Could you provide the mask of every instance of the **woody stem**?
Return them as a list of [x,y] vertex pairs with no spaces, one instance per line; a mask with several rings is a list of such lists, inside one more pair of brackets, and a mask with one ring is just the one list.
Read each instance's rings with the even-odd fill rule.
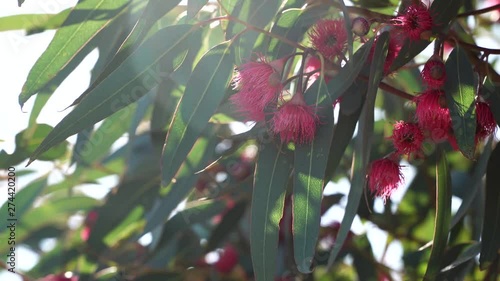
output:
[[462,13],[457,15],[457,17],[466,17],[468,16],[481,14],[496,10],[496,9],[500,9],[500,4],[498,4],[485,8],[468,12]]

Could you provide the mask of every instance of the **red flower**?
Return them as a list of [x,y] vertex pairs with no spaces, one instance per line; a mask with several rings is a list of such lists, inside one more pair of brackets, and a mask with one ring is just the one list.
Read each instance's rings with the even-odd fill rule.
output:
[[451,128],[451,120],[449,110],[446,106],[444,92],[440,90],[429,90],[414,98],[416,103],[417,103],[415,115],[421,128],[428,131],[432,140],[436,142],[440,142],[447,139]]
[[484,102],[478,101],[476,103],[476,140],[482,140],[492,134],[495,130],[497,125],[493,114],[488,104]]
[[231,245],[226,245],[221,253],[219,259],[215,264],[215,268],[218,272],[223,273],[228,273],[232,271],[233,269],[238,263],[239,258],[237,250]]
[[337,57],[342,58],[347,46],[347,32],[343,20],[328,20],[324,19],[318,21],[309,34],[313,47],[317,50],[326,58],[332,61]]
[[421,148],[422,143],[424,139],[424,135],[418,125],[414,123],[409,123],[402,121],[398,121],[394,126],[393,134],[392,136],[393,144],[396,149],[397,153],[402,154],[406,154],[408,155],[412,153],[419,152]]
[[446,78],[446,73],[445,66],[442,60],[438,58],[432,58],[426,62],[422,71],[421,74],[423,80],[429,87],[434,88],[440,88],[444,85]]
[[433,26],[433,20],[429,10],[424,4],[421,3],[417,4],[413,4],[408,7],[403,14],[393,19],[393,25],[400,27],[407,36],[412,40],[417,40],[424,39],[429,37],[427,33],[430,33]]
[[275,113],[271,120],[271,129],[274,134],[279,134],[282,142],[286,143],[291,141],[297,144],[311,143],[313,141],[316,131],[316,127],[319,119],[315,113],[314,108],[306,104],[303,98],[302,93],[298,92]]
[[276,101],[283,88],[281,81],[281,72],[284,62],[283,58],[269,63],[264,57],[260,57],[258,62],[251,61],[240,66],[233,80],[234,88],[240,91],[229,98],[241,114],[249,121],[263,121],[265,118],[264,110],[267,105]]
[[382,197],[384,201],[391,196],[392,192],[398,188],[403,181],[404,177],[401,171],[401,166],[396,162],[388,158],[384,158],[375,161],[371,163],[368,176],[368,180],[369,186],[371,193],[378,197]]

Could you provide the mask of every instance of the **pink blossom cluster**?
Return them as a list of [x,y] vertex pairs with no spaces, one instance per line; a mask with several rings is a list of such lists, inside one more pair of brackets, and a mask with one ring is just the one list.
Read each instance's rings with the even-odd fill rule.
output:
[[275,135],[279,136],[283,143],[293,142],[297,144],[304,144],[311,143],[314,138],[319,119],[314,106],[306,105],[302,90],[297,90],[289,100],[285,100],[286,91],[281,78],[284,66],[288,58],[283,58],[269,62],[264,56],[259,56],[258,60],[245,63],[239,67],[233,80],[234,89],[239,91],[230,98],[237,111],[242,114],[246,121],[255,121],[257,122],[266,121],[266,115],[270,114],[269,123],[270,131]]
[[[308,34],[312,47],[303,53],[298,53],[272,61],[261,55],[254,61],[248,62],[238,67],[233,80],[234,89],[238,91],[230,99],[237,110],[242,114],[246,121],[266,122],[271,133],[280,138],[283,143],[309,144],[314,140],[317,128],[321,123],[317,104],[307,104],[304,97],[306,91],[321,75],[328,84],[348,60],[346,56],[348,33],[343,19],[321,19],[311,29]],[[387,199],[403,182],[402,166],[399,164],[401,157],[414,158],[425,157],[421,147],[425,141],[436,143],[447,141],[457,148],[452,127],[452,123],[443,88],[447,80],[446,69],[441,52],[437,49],[436,53],[422,66],[421,77],[426,90],[412,98],[416,106],[414,119],[407,121],[401,120],[394,123],[391,139],[395,151],[385,158],[372,162],[368,170],[367,181],[372,194]],[[413,1],[403,12],[388,19],[374,19],[370,20],[360,17],[353,19],[351,31],[362,44],[367,41],[366,37],[372,30],[376,35],[379,28],[387,28],[389,32],[388,50],[384,65],[384,75],[388,75],[395,70],[393,64],[398,57],[404,43],[422,40],[428,40],[432,37],[437,24],[429,7],[421,2]],[[476,135],[476,142],[482,140],[493,133],[496,127],[496,123],[488,104],[478,95],[476,105],[477,126]],[[290,77],[288,73],[290,68],[285,67],[290,58],[297,55],[303,56],[299,74]],[[371,30],[371,25],[374,21],[381,23],[378,28]],[[373,60],[373,46],[368,60]],[[295,81],[295,87],[289,87],[291,81]],[[293,94],[289,93],[291,88],[295,89]],[[342,102],[338,99],[333,105]],[[375,35],[375,43],[379,38]]]
[[[448,140],[453,147],[458,150],[452,127],[452,121],[443,88],[447,78],[446,73],[446,68],[441,56],[434,54],[425,64],[421,72],[421,77],[426,90],[415,96],[414,100],[416,107],[414,121],[397,121],[393,127],[393,133],[391,137],[395,151],[385,158],[377,160],[371,163],[367,177],[370,190],[375,196],[382,197],[385,201],[402,184],[404,179],[398,159],[403,156],[419,158],[423,157],[422,144],[427,140],[434,143],[438,143]],[[392,63],[398,55],[402,45],[403,39],[407,38],[411,41],[422,40],[428,40],[432,34],[432,30],[435,25],[431,12],[423,3],[409,5],[403,13],[392,19],[391,24],[394,29],[391,30],[387,57],[384,67],[384,73],[389,74]],[[492,134],[496,127],[496,123],[488,104],[478,95],[476,103],[476,143]]]

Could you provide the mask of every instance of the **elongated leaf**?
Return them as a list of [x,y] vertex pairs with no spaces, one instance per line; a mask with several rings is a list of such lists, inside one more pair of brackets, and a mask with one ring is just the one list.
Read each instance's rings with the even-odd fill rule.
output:
[[239,227],[239,223],[245,214],[249,202],[245,200],[241,200],[234,205],[224,216],[221,221],[217,226],[211,233],[206,245],[206,252],[216,249],[216,247],[223,243],[232,232]]
[[334,122],[333,113],[329,108],[333,102],[329,97],[326,87],[322,79],[318,79],[305,93],[306,101],[310,104],[314,104],[318,106],[317,108],[327,109],[322,111],[318,110],[317,114],[321,117],[321,123],[318,127],[314,141],[309,145],[297,145],[295,149],[294,166],[293,207],[293,237],[295,261],[299,270],[303,273],[310,273],[313,259],[315,253],[317,240],[319,235],[321,212],[321,202],[329,150],[331,145]]
[[175,215],[163,225],[163,232],[156,248],[159,249],[163,248],[168,245],[169,241],[178,233],[192,226],[197,223],[201,223],[218,214],[224,210],[226,206],[225,202],[222,200],[204,200],[206,201],[190,202],[186,207],[186,208]]
[[331,252],[328,263],[328,267],[332,266],[346,239],[355,216],[357,212],[361,196],[362,196],[366,181],[366,175],[370,152],[373,132],[374,120],[374,112],[375,100],[379,84],[383,76],[383,66],[387,54],[389,38],[389,32],[384,32],[378,38],[375,48],[372,63],[370,67],[370,75],[368,83],[368,88],[365,101],[359,122],[359,130],[356,142],[352,176],[351,187],[348,196],[348,201],[339,231],[337,235],[335,244]]
[[[110,24],[115,17],[124,12],[126,7],[130,0],[109,1],[101,0],[89,0],[80,2],[72,11],[64,23],[65,26],[59,29],[50,44],[32,68],[24,85],[21,93],[19,97],[19,103],[22,107],[27,100],[41,89],[68,64],[89,41],[91,39],[105,27]],[[80,22],[79,24],[69,25],[69,22]]]
[[213,48],[207,52],[196,66],[189,80],[184,93],[177,107],[166,138],[162,158],[162,185],[168,185],[189,152],[200,135],[211,117],[216,111],[225,94],[225,90],[229,82],[233,68],[232,54],[230,43],[226,42]]
[[86,44],[82,48],[74,58],[52,79],[40,90],[36,96],[36,100],[30,115],[30,125],[34,124],[38,116],[46,103],[55,91],[61,84],[77,67],[88,54],[97,48],[99,51],[99,57],[91,72],[91,82],[95,80],[97,76],[102,70],[109,59],[110,54],[114,54],[130,31],[133,22],[135,22],[137,15],[128,9],[115,19],[98,33]]
[[190,0],[188,1],[187,12],[187,18],[190,19],[194,18],[196,15],[201,9],[208,1],[209,0]]
[[464,156],[470,159],[474,158],[475,144],[476,118],[475,115],[475,91],[477,87],[477,78],[464,50],[458,47],[453,50],[446,63],[446,70],[447,78],[444,89],[448,106],[450,113],[455,138],[460,149]]
[[478,190],[482,188],[483,183],[482,179],[486,172],[488,161],[492,151],[492,140],[490,139],[486,145],[476,165],[473,176],[472,181],[474,184],[471,190],[465,193],[461,204],[459,208],[453,217],[450,225],[450,229],[454,227],[463,217],[467,212],[472,203],[476,197]]
[[[328,84],[328,90],[330,94],[331,99],[335,101],[344,95],[344,94],[351,86],[358,87],[353,84],[360,73],[365,69],[366,69],[365,64],[368,57],[370,53],[371,48],[374,42],[374,38],[366,43],[357,51],[349,61],[341,70]],[[357,108],[356,106],[351,106],[351,102],[349,100],[346,102],[344,102],[344,113],[348,114],[355,112]],[[357,96],[360,96],[359,93],[356,93]],[[360,104],[355,101],[354,103]],[[357,84],[363,84],[362,82]]]
[[[256,27],[261,28],[266,27],[275,16],[279,9],[280,5],[280,1],[270,0],[263,0],[259,1],[242,1],[242,7],[238,16],[239,20],[243,20]],[[236,63],[239,65],[250,57],[254,46],[259,37],[260,33],[252,30],[248,30],[236,39],[235,46],[235,51]],[[237,24],[236,27],[240,27],[232,30],[233,32],[232,36],[246,28],[242,24]]]
[[[11,155],[7,154],[4,150],[0,150],[0,168],[6,169],[10,166],[18,165],[23,161],[28,158],[31,153],[39,146],[45,136],[52,130],[51,126],[44,124],[33,124],[33,125],[18,133],[15,138],[16,149]],[[45,161],[51,161],[64,156],[67,150],[67,142],[64,142],[57,145],[40,155],[39,159]]]
[[153,208],[150,214],[148,214],[146,226],[144,227],[143,234],[144,234],[152,230],[157,226],[163,223],[167,220],[171,213],[178,205],[189,193],[192,189],[198,177],[194,174],[203,169],[213,157],[217,140],[218,139],[214,137],[215,131],[212,125],[206,128],[206,136],[198,139],[180,169],[176,176],[176,181],[165,188],[167,190],[167,194],[156,201],[160,204],[155,208]]
[[263,281],[274,280],[275,276],[278,243],[279,223],[283,215],[284,202],[286,186],[289,179],[291,167],[287,159],[286,152],[282,151],[283,146],[277,147],[272,143],[264,145],[261,145],[254,180],[254,188],[252,196],[251,215],[251,227],[250,240],[251,254],[256,281]]
[[[169,75],[168,71],[160,72],[156,71],[158,64],[169,65],[172,72],[177,66],[176,59],[186,48],[187,39],[193,30],[190,25],[180,25],[166,28],[157,33],[137,49],[125,62],[88,94],[86,98],[56,126],[32,155],[29,164],[33,161],[43,152],[70,136],[100,121],[137,100]],[[171,42],[169,46],[165,47],[164,42]]]
[[470,260],[475,258],[480,252],[481,247],[481,243],[479,242],[473,242],[472,244],[468,245],[464,251],[455,259],[455,261],[450,264],[442,269],[441,272],[445,272],[451,270],[464,263]]
[[[304,9],[290,9],[282,12],[279,16],[279,18],[272,27],[271,32],[286,38],[294,42],[300,42],[303,37],[312,25],[319,19],[328,13],[328,9],[327,5],[317,5],[309,6],[309,5]],[[294,51],[295,47],[288,44],[277,39],[271,38],[267,38],[267,40],[263,40],[262,44],[263,52],[267,52],[272,58],[279,58],[290,54]]]
[[[114,55],[111,60],[106,66],[105,68],[85,92],[74,101],[72,105],[78,104],[85,96],[91,92],[104,80],[120,66],[141,44],[145,37],[147,36],[148,32],[159,19],[165,14],[177,6],[180,0],[172,0],[168,1],[158,0],[149,0],[137,23],[135,25],[132,31],[122,43],[118,51]],[[138,3],[145,2],[141,0],[134,0]]]
[[0,31],[4,31],[22,29],[26,30],[30,32],[36,31],[40,30],[40,31],[57,28],[61,26],[71,12],[71,9],[66,9],[57,14],[26,14],[10,16],[0,18]]
[[332,178],[342,158],[347,147],[351,141],[359,118],[361,113],[361,108],[351,115],[347,115],[342,112],[343,105],[341,103],[340,108],[340,112],[337,123],[334,129],[334,133],[332,139],[335,140],[335,145],[332,145],[330,148],[326,170],[324,181],[326,182]]
[[[74,156],[81,163],[85,163],[87,166],[101,160],[106,156],[107,156],[112,146],[119,137],[126,133],[133,116],[132,112],[136,107],[135,103],[125,110],[122,110],[104,120],[100,127],[88,135],[89,138],[87,142],[80,144],[81,145]],[[77,148],[77,143],[75,149]]]
[[[2,206],[0,210],[5,217],[8,222],[11,219],[20,221],[24,214],[31,208],[34,201],[41,193],[47,185],[47,176],[43,176],[43,177],[34,181],[25,187],[21,190],[16,189],[16,185],[14,185],[14,189],[12,189],[13,195],[7,198],[14,198],[12,201],[8,199]],[[3,232],[9,230],[6,228],[2,228],[0,232]],[[15,182],[18,183],[18,179],[14,177]],[[11,181],[8,181],[10,188],[11,186]],[[5,189],[6,194],[7,193],[7,189]],[[9,187],[9,193],[11,192]]]
[[445,154],[442,149],[438,149],[438,161],[436,164],[436,209],[435,224],[431,255],[429,259],[427,269],[423,280],[435,280],[440,270],[441,261],[447,245],[448,239],[449,229],[451,218],[451,200],[452,194],[451,190],[450,177],[448,170],[448,163]]
[[486,191],[485,212],[483,224],[483,229],[481,237],[482,245],[481,244],[480,266],[483,270],[490,266],[492,262],[498,259],[498,251],[500,248],[500,228],[500,203],[500,190],[497,185],[500,181],[500,175],[498,172],[498,168],[500,164],[500,146],[497,144],[490,157],[486,173]]

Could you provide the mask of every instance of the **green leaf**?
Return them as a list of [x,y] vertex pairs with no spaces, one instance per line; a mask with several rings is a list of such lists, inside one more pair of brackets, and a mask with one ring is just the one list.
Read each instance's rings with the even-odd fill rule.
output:
[[274,280],[276,267],[279,227],[279,223],[283,215],[284,202],[286,187],[290,177],[291,167],[287,158],[288,156],[286,151],[282,151],[283,145],[276,147],[274,143],[262,144],[260,148],[254,179],[254,187],[252,196],[251,215],[251,223],[250,240],[251,254],[256,281],[263,281]]
[[[132,54],[111,74],[87,95],[85,99],[56,126],[32,155],[29,163],[38,158],[40,154],[70,136],[98,122],[139,99],[177,68],[176,59],[186,48],[187,39],[193,30],[190,25],[180,25],[178,26],[168,27],[158,32],[143,44]],[[160,72],[156,71],[159,64],[170,66],[170,71]],[[164,47],[164,42],[171,42],[167,48]]]
[[121,110],[105,119],[97,129],[88,133],[89,140],[78,147],[78,142],[75,146],[75,154],[73,156],[79,163],[83,163],[86,165],[90,165],[103,159],[108,155],[113,144],[122,136],[126,133],[130,125],[131,120],[133,116],[132,111],[136,108],[136,104],[133,104],[125,110]]
[[30,115],[30,126],[35,123],[41,111],[53,93],[66,78],[72,73],[88,54],[97,48],[99,51],[99,57],[91,72],[91,82],[95,80],[96,76],[100,73],[110,58],[110,54],[114,54],[130,31],[133,27],[132,24],[138,16],[130,12],[126,12],[117,17],[115,20],[92,38],[64,68],[40,90],[36,96],[36,100]]
[[[331,145],[334,123],[333,113],[329,110],[332,103],[322,79],[318,79],[305,93],[307,103],[317,105],[317,113],[321,118],[320,124],[317,129],[316,135],[313,141],[310,145],[295,145],[294,168],[293,205],[293,237],[295,261],[300,272],[305,273],[311,272],[311,268],[315,252],[320,227],[321,209],[321,202],[324,184],[324,180],[329,151]],[[320,113],[320,109],[327,109]]]
[[479,242],[474,242],[467,246],[466,246],[465,250],[450,264],[442,269],[441,272],[444,272],[449,271],[466,262],[470,260],[475,258],[480,252],[481,247],[481,243]]
[[[115,17],[124,12],[129,0],[110,1],[100,0],[87,0],[79,3],[71,12],[64,24],[64,26],[57,31],[53,39],[45,51],[37,61],[30,72],[19,97],[19,103],[22,107],[26,101],[40,90],[68,64],[89,41],[105,27],[111,23]],[[71,25],[69,23],[76,21],[80,23]]]
[[482,180],[486,172],[488,161],[490,157],[492,150],[492,138],[487,143],[481,155],[476,164],[472,178],[473,185],[470,191],[467,191],[462,198],[462,202],[459,208],[453,217],[451,222],[450,229],[457,225],[469,209],[469,208],[476,197],[478,190],[482,188],[483,180]]
[[23,29],[28,31],[28,33],[32,33],[34,31],[40,31],[59,28],[64,22],[70,13],[72,9],[66,9],[57,14],[25,14],[9,16],[0,18],[0,32],[5,31]]
[[498,172],[498,168],[500,164],[500,145],[497,144],[490,157],[486,173],[486,199],[484,207],[484,214],[483,229],[481,237],[481,243],[480,268],[483,270],[489,267],[494,261],[498,259],[500,246],[500,226],[500,190],[497,185],[500,181],[500,175]]
[[[366,68],[366,61],[370,53],[371,48],[374,42],[374,39],[372,39],[366,43],[358,50],[344,67],[340,71],[328,84],[328,91],[330,94],[332,100],[334,101],[343,96],[344,93],[349,89],[356,79],[361,71]],[[347,111],[352,112],[356,110],[354,110],[350,109]],[[375,63],[373,60],[371,64]],[[344,106],[345,109],[348,106]]]
[[[361,113],[361,105],[358,110],[352,114],[345,114],[343,109],[345,105],[341,102],[338,121],[334,129],[334,133],[332,138],[336,143],[330,147],[327,165],[326,168],[325,181],[329,180],[333,177],[336,170],[341,161],[346,149],[351,141],[359,118]],[[353,84],[351,88],[347,90],[347,94],[346,97],[353,93],[350,89],[355,89],[356,93],[358,89],[357,84]]]
[[[47,176],[43,176],[29,184],[21,190],[16,190],[14,185],[13,191],[15,194],[14,196],[10,196],[7,198],[14,198],[12,201],[8,199],[2,206],[0,210],[5,216],[6,220],[12,219],[16,219],[21,220],[26,211],[31,208],[33,203],[47,185]],[[9,179],[8,184],[10,193],[11,182]],[[15,182],[19,182],[17,178],[13,177]],[[5,227],[1,232],[6,231]]]
[[96,254],[105,249],[103,239],[111,233],[115,233],[116,228],[123,224],[123,220],[128,217],[133,209],[142,208],[141,212],[148,212],[153,206],[154,200],[158,197],[158,193],[160,186],[160,172],[159,165],[154,163],[159,163],[163,141],[165,134],[160,134],[147,132],[132,138],[128,148],[129,153],[126,157],[127,161],[126,166],[127,168],[114,192],[110,193],[106,199],[106,203],[99,207],[98,211],[98,217],[95,223],[98,227],[92,231],[87,242]]
[[198,179],[196,173],[204,168],[211,159],[213,159],[215,148],[217,144],[217,140],[213,126],[208,126],[205,132],[206,136],[199,138],[186,158],[184,162],[176,175],[176,181],[171,183],[165,187],[166,195],[160,198],[158,198],[156,207],[148,214],[146,226],[144,227],[143,234],[149,232],[159,225],[163,224],[167,220],[171,213],[178,205],[190,192]]
[[206,200],[204,201],[194,201],[187,204],[186,208],[175,215],[163,225],[163,232],[156,248],[158,250],[167,246],[169,241],[178,233],[189,228],[195,224],[204,222],[223,211],[226,207],[226,204],[224,200]]
[[198,12],[207,4],[208,0],[188,0],[187,9],[187,19],[191,19],[195,17]]
[[176,109],[165,142],[164,149],[162,155],[162,185],[168,185],[205,127],[211,117],[216,111],[218,107],[225,95],[225,90],[228,85],[233,69],[231,46],[230,42],[224,42],[208,51],[199,62],[193,71],[187,85],[184,93]]
[[[28,158],[31,153],[39,146],[43,139],[52,129],[52,127],[46,124],[34,124],[19,133],[15,136],[16,150],[11,155],[7,154],[4,150],[0,151],[0,168],[6,169],[10,166],[18,165],[23,161]],[[67,150],[68,142],[62,142],[40,155],[40,160],[48,161],[52,161],[64,156]]]
[[228,235],[232,233],[236,229],[238,229],[240,220],[243,218],[247,209],[248,203],[246,200],[241,200],[234,205],[223,217],[221,221],[211,233],[207,243],[206,250],[208,252],[214,250],[227,239]]
[[338,233],[336,238],[336,242],[331,252],[327,267],[331,268],[348,234],[353,221],[358,209],[359,204],[366,182],[366,175],[372,141],[374,121],[374,112],[375,100],[378,89],[378,85],[383,77],[383,67],[387,53],[389,38],[389,32],[384,32],[378,38],[374,51],[372,63],[370,67],[370,75],[368,83],[368,88],[363,108],[359,122],[359,129],[355,147],[355,152],[350,190],[344,216]]
[[[279,17],[273,26],[272,25],[271,32],[274,34],[290,39],[289,37],[296,37],[297,40],[300,35],[296,32],[300,29],[293,28],[304,10],[300,9],[289,9],[279,14]],[[270,38],[262,43],[262,48],[267,48],[267,50],[270,55],[275,54],[272,58],[277,58],[283,55],[279,50],[281,46],[288,48],[285,53],[292,53],[293,47],[283,43],[279,40],[272,38]]]
[[[270,0],[263,0],[259,1],[242,1],[242,8],[239,9],[238,15],[232,15],[247,23],[256,27],[261,28],[266,27],[275,16],[279,9],[280,5],[280,1]],[[239,65],[251,56],[253,48],[260,34],[260,33],[253,30],[248,30],[237,38],[235,44],[235,51],[236,63]],[[230,35],[232,37],[246,28],[242,25],[238,23],[233,29],[229,29],[226,36]]]
[[[282,12],[276,22],[272,27],[271,32],[286,38],[294,42],[300,42],[311,26],[319,19],[328,13],[328,7],[325,5],[317,5],[309,6],[309,5],[304,9],[290,9]],[[263,40],[262,44],[263,52],[266,52],[274,58],[280,58],[290,54],[296,49],[292,46],[280,40],[272,38],[268,38],[267,40]]]
[[[74,101],[72,105],[78,104],[85,96],[91,92],[104,80],[120,66],[142,43],[144,39],[149,33],[147,32],[153,29],[155,23],[163,17],[168,12],[177,6],[180,0],[172,0],[168,1],[158,0],[149,0],[144,10],[141,14],[132,31],[122,43],[119,49],[115,54],[102,72],[82,95]],[[133,0],[140,4],[145,2],[141,0]],[[162,30],[163,28],[157,30]]]
[[436,209],[434,234],[430,258],[429,259],[427,269],[423,280],[435,280],[440,270],[441,261],[447,246],[449,230],[451,218],[451,200],[452,194],[451,190],[450,177],[448,170],[448,162],[445,154],[442,149],[438,149],[438,161],[436,164]]
[[447,103],[450,113],[455,138],[460,149],[464,156],[470,159],[474,158],[475,146],[476,118],[475,109],[475,97],[478,80],[471,64],[468,59],[465,51],[462,48],[458,47],[453,50],[446,62],[446,72],[447,78],[444,87]]

